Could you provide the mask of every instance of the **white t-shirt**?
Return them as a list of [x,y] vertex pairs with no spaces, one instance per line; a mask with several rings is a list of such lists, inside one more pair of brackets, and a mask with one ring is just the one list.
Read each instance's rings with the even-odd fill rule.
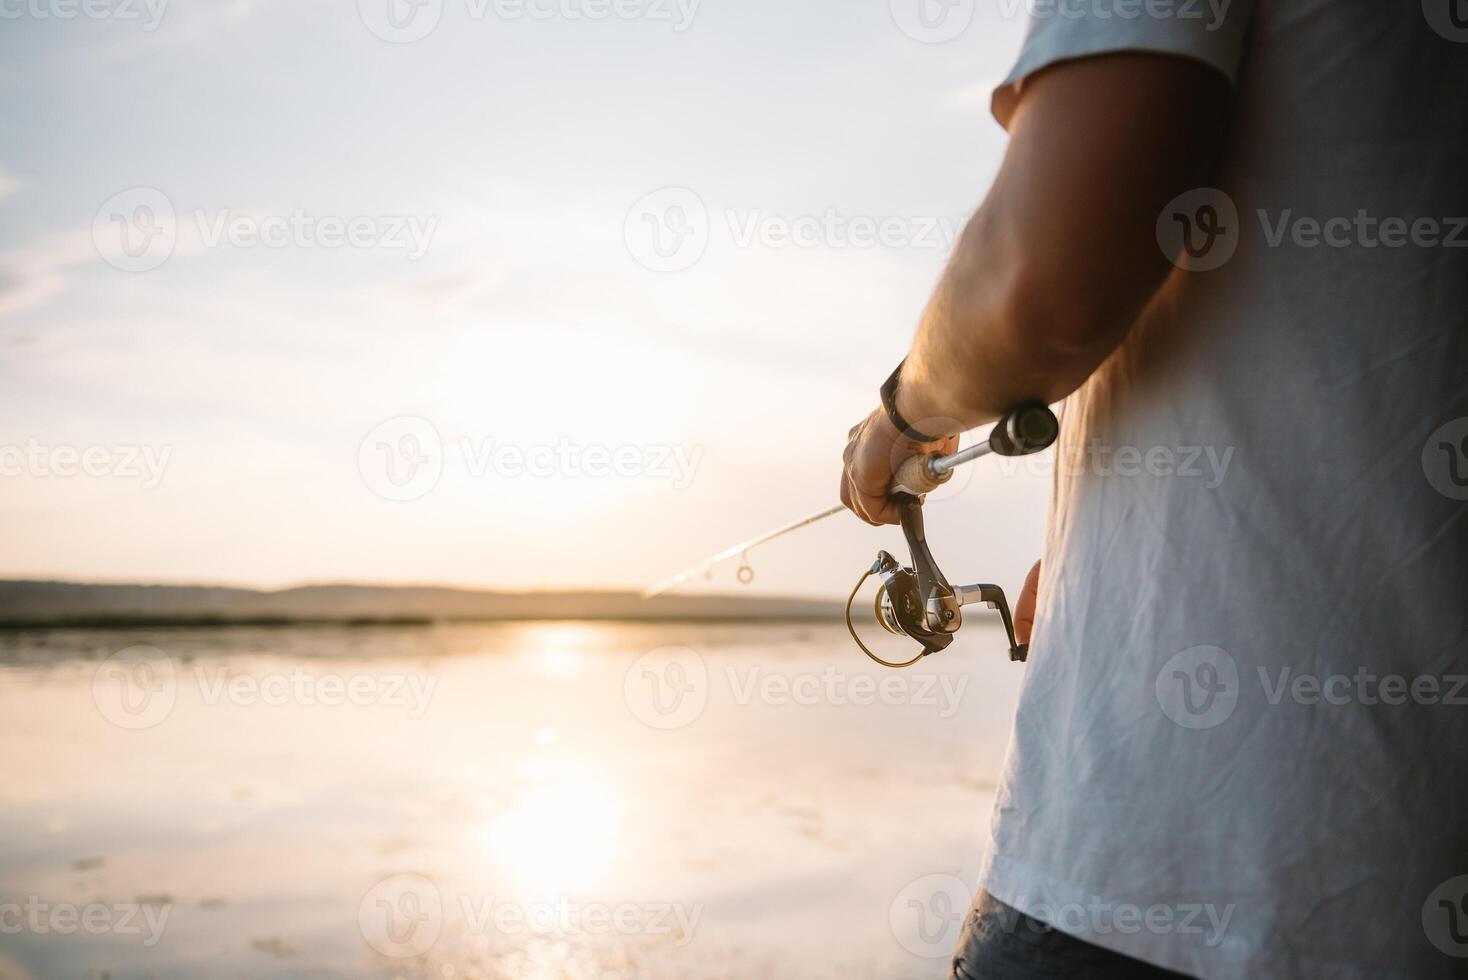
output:
[[1159,240],[1176,246],[1191,231],[1191,271],[1177,271],[1119,351],[1066,403],[1035,637],[980,884],[998,898],[1093,944],[1204,978],[1468,977],[1468,894],[1468,9],[1458,0],[1238,0],[1222,9],[1203,0],[1042,0],[1016,69],[994,98],[1003,121],[1027,75],[1062,60],[1125,50],[1172,53],[1214,66],[1234,83],[1235,115],[1216,191],[1189,196],[1159,216]]

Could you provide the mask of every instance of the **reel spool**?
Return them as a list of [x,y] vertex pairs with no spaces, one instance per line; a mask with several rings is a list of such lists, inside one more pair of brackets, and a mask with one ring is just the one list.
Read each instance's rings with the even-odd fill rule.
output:
[[[845,607],[846,626],[854,642],[868,658],[885,667],[897,669],[912,666],[925,657],[949,647],[962,624],[961,607],[980,602],[999,612],[1009,641],[1011,661],[1022,662],[1027,659],[1028,645],[1017,642],[1010,607],[1001,587],[990,584],[950,587],[921,539],[921,502],[913,499],[900,502],[904,530],[913,549],[914,567],[902,566],[888,551],[880,551],[874,564],[863,573],[850,594]],[[857,632],[852,615],[855,600],[866,580],[876,574],[881,580],[872,602],[873,618],[884,632],[918,641],[921,650],[912,658],[898,663],[884,659],[866,645]],[[915,526],[919,537],[914,538],[909,529]]]

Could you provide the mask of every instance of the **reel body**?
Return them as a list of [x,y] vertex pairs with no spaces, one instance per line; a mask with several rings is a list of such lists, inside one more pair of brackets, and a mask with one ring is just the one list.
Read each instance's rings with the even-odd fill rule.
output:
[[[914,560],[912,566],[903,566],[889,552],[880,550],[872,566],[859,579],[846,604],[846,623],[853,640],[869,658],[884,666],[895,668],[907,667],[932,654],[948,648],[963,623],[962,607],[979,601],[1000,612],[1010,646],[1010,660],[1020,662],[1027,660],[1028,645],[1017,643],[1010,608],[1002,588],[988,584],[952,587],[933,558],[925,540],[921,498],[904,493],[893,495],[898,504],[903,532]],[[890,662],[879,657],[858,637],[852,618],[853,603],[863,584],[874,574],[881,579],[873,604],[874,619],[885,632],[914,639],[921,645],[918,655],[904,662]]]
[[[932,654],[947,648],[963,623],[962,606],[980,602],[1000,613],[1009,643],[1010,661],[1025,662],[1029,645],[1017,642],[1011,611],[1003,590],[993,583],[952,587],[934,559],[927,544],[922,511],[924,493],[949,480],[954,466],[981,455],[1022,456],[1041,451],[1055,442],[1059,426],[1054,416],[1044,404],[1030,404],[1011,411],[994,429],[987,444],[946,457],[913,457],[899,468],[890,497],[898,506],[901,526],[912,558],[911,566],[903,566],[889,553],[881,550],[871,567],[859,579],[846,604],[846,626],[857,645],[871,660],[891,668],[907,667]],[[907,637],[921,644],[919,654],[904,662],[889,662],[876,655],[858,636],[850,612],[864,581],[875,574],[881,581],[872,607],[877,624],[888,633]]]

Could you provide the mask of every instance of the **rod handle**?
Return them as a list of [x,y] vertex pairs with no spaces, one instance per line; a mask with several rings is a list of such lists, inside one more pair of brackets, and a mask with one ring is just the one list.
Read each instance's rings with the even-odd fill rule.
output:
[[937,454],[923,454],[909,457],[899,465],[889,489],[889,495],[904,492],[920,497],[934,490],[952,478],[953,472],[949,471],[940,475],[935,475],[930,468],[931,459],[939,458]]

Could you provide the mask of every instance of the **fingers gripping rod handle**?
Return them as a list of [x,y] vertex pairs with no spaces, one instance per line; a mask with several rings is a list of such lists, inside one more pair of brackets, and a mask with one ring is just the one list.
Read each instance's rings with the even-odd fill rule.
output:
[[901,464],[894,475],[891,491],[923,495],[946,483],[958,467],[976,459],[992,454],[1007,456],[1024,456],[1042,451],[1053,444],[1059,433],[1058,421],[1048,407],[1040,403],[1030,403],[1012,410],[1005,415],[994,428],[988,440],[947,456],[933,454],[910,457]]

